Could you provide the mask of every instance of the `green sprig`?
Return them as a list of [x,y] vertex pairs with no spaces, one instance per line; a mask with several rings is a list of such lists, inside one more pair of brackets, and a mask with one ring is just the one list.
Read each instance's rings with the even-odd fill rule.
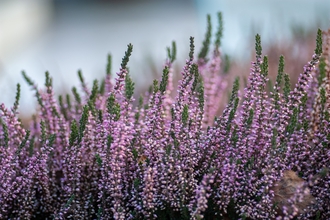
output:
[[120,116],[120,106],[119,104],[115,102],[115,97],[113,93],[111,93],[111,94],[107,100],[107,108],[108,112],[110,115],[114,115],[114,120],[117,121],[119,120]]
[[205,103],[204,94],[204,84],[202,80],[202,77],[199,77],[199,81],[197,86],[198,98],[199,107],[202,112],[203,112],[204,108],[204,101]]
[[73,94],[75,99],[78,104],[81,104],[81,98],[79,93],[78,92],[76,87],[73,87],[72,90]]
[[153,83],[153,92],[156,93],[159,91],[158,82],[158,80],[154,80]]
[[23,77],[28,84],[28,85],[33,86],[34,84],[34,83],[27,75],[24,70],[21,72]]
[[323,57],[320,59],[319,68],[318,84],[320,86],[321,86],[325,77],[326,77],[326,63],[324,58]]
[[165,66],[165,68],[163,70],[162,79],[160,83],[160,87],[159,89],[162,94],[164,94],[166,90],[167,85],[169,77],[169,70],[167,66]]
[[95,79],[93,82],[93,85],[90,97],[89,96],[89,100],[93,103],[95,103],[97,97],[98,91],[98,80]]
[[71,197],[70,197],[65,205],[65,208],[68,208],[70,206],[73,201],[75,197],[74,193],[73,195],[72,193]]
[[113,142],[113,137],[110,135],[108,135],[107,138],[107,147],[110,148],[110,147]]
[[184,126],[186,126],[189,116],[189,111],[188,113],[189,108],[188,110],[188,105],[184,105],[184,107],[182,113],[182,122]]
[[205,59],[209,50],[211,40],[212,26],[211,21],[211,17],[208,13],[207,18],[207,30],[205,36],[205,38],[203,42],[203,46],[198,56],[199,59]]
[[45,85],[47,89],[47,93],[50,93],[51,92],[50,88],[52,87],[52,78],[51,78],[49,73],[47,70],[45,73]]
[[30,130],[28,130],[27,129],[26,134],[20,145],[17,150],[16,154],[19,155],[21,151],[25,146],[30,136]]
[[289,101],[289,96],[291,89],[290,77],[289,76],[286,72],[284,75],[284,87],[283,92],[284,98],[287,104]]
[[19,105],[20,93],[21,89],[20,91],[20,84],[17,84],[17,88],[15,100],[14,105],[12,110],[14,114],[15,113],[16,113],[17,110]]
[[71,99],[69,94],[66,94],[66,101],[68,109],[70,109],[72,107],[71,104]]
[[0,122],[2,125],[3,131],[4,141],[4,145],[7,149],[9,145],[9,138],[8,127],[5,122],[4,122],[2,118],[0,118]]
[[252,109],[250,109],[248,119],[246,121],[246,126],[247,130],[251,127],[253,120],[254,114],[254,110]]
[[30,139],[29,148],[29,156],[32,157],[34,152],[34,148],[35,140],[33,137]]
[[82,140],[84,131],[86,127],[87,122],[88,122],[89,106],[87,105],[86,104],[83,108],[83,110],[81,118],[79,122],[79,135],[78,142],[80,143]]
[[41,135],[41,142],[44,143],[45,143],[47,135],[46,128],[47,130],[45,122],[42,120],[40,121]]
[[112,58],[111,54],[108,54],[107,58],[106,73],[107,75],[111,75],[112,63]]
[[102,166],[102,160],[99,154],[95,154],[95,158],[97,163],[101,168]]
[[220,12],[217,13],[218,21],[218,27],[216,35],[215,46],[217,50],[221,45],[221,39],[223,35],[223,22],[222,13]]
[[22,75],[25,80],[28,84],[29,85],[32,87],[33,87],[36,92],[36,95],[38,103],[41,107],[44,107],[43,102],[41,98],[40,94],[36,88],[35,89],[34,87],[34,82],[29,78],[25,72],[26,71],[22,71]]
[[105,81],[103,78],[100,84],[99,93],[99,94],[104,95],[105,91]]
[[231,95],[229,102],[229,104],[232,104],[236,97],[237,97],[239,88],[239,77],[236,77],[234,81],[232,90]]
[[59,99],[60,110],[62,114],[67,121],[68,118],[67,113],[67,109],[65,107],[63,102],[63,98],[62,95],[59,95],[58,101]]
[[233,107],[229,114],[227,125],[227,132],[228,134],[231,128],[232,123],[231,123],[235,116],[235,112],[236,113],[239,102],[239,98],[237,96],[234,100]]
[[175,41],[172,41],[172,48],[168,47],[167,48],[168,57],[171,63],[173,63],[175,61],[176,57],[177,50],[176,49],[176,45]]
[[191,75],[195,76],[194,77],[194,80],[192,84],[191,90],[194,92],[196,89],[199,81],[200,75],[198,69],[198,65],[194,63],[193,65],[192,63],[192,66],[190,70]]
[[71,131],[69,139],[69,145],[72,147],[78,139],[79,137],[79,133],[77,124],[75,120],[73,120],[73,122],[71,124]]
[[130,73],[127,73],[125,79],[125,95],[127,100],[131,100],[132,97],[134,93],[135,85],[135,84],[129,74]]
[[282,54],[279,59],[278,72],[276,79],[276,90],[274,90],[275,94],[275,98],[274,99],[276,108],[275,106],[275,108],[279,109],[278,103],[279,99],[279,88],[281,85],[284,72],[284,68],[285,64],[284,57]]
[[256,43],[255,41],[256,58],[257,60],[261,58],[262,53],[261,38],[259,34],[257,34],[255,38]]
[[49,135],[48,141],[48,145],[51,147],[52,147],[56,139],[56,134],[53,134]]
[[263,62],[261,66],[261,74],[265,77],[269,76],[268,75],[268,57],[266,56],[264,56]]
[[321,29],[318,29],[316,41],[316,45],[315,54],[318,54],[316,55],[321,56],[322,52],[322,33]]
[[297,116],[298,118],[298,112],[299,112],[297,107],[293,109],[293,113],[292,114],[288,125],[286,129],[287,132],[290,136],[293,133],[297,125],[298,121]]
[[122,60],[121,67],[122,69],[126,69],[127,68],[127,64],[129,61],[129,57],[130,57],[133,50],[133,46],[132,44],[128,44],[128,46],[126,47],[128,47],[126,52],[125,53],[125,54]]
[[189,56],[191,62],[194,58],[194,48],[195,50],[194,41],[194,37],[191,36],[190,39],[190,49]]
[[84,78],[81,70],[79,68],[78,73],[78,75],[79,79],[82,84],[85,84]]

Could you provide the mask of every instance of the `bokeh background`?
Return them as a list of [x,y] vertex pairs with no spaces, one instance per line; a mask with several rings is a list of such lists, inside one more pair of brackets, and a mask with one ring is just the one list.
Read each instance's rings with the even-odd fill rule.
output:
[[177,41],[178,52],[178,60],[176,64],[179,71],[187,56],[189,45],[189,37],[194,35],[197,49],[200,48],[206,28],[206,15],[211,14],[215,31],[216,23],[216,13],[221,10],[224,20],[224,36],[222,44],[222,52],[229,58],[231,66],[228,75],[249,75],[249,63],[253,56],[254,34],[261,33],[264,53],[269,55],[271,77],[275,76],[277,59],[280,54],[286,54],[286,71],[291,74],[293,79],[298,74],[313,52],[315,35],[317,28],[328,29],[330,25],[330,0],[324,0],[207,0],[0,0],[0,103],[4,102],[9,107],[14,102],[16,83],[22,83],[22,93],[20,109],[21,114],[28,115],[34,112],[36,103],[33,94],[20,75],[23,69],[39,86],[43,85],[45,71],[49,71],[54,79],[55,90],[57,94],[68,92],[72,86],[79,86],[77,70],[81,69],[90,86],[94,78],[100,79],[105,75],[106,57],[109,52],[113,57],[113,72],[117,72],[128,43],[134,44],[133,52],[129,65],[131,74],[139,89],[147,87],[154,77],[161,72],[166,55],[166,47],[170,45],[173,40]]

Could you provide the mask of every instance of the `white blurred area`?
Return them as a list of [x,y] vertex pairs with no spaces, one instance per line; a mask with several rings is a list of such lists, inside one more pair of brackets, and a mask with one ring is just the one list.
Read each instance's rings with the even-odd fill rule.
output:
[[243,57],[249,54],[251,37],[258,32],[262,34],[262,39],[283,39],[289,37],[292,24],[313,29],[316,24],[324,28],[330,27],[330,0],[266,0],[127,0],[0,0],[0,103],[4,102],[9,108],[14,102],[16,83],[21,83],[22,90],[20,110],[24,115],[33,113],[36,104],[34,94],[23,80],[20,73],[23,69],[42,88],[44,81],[44,72],[48,70],[53,78],[56,94],[70,92],[72,86],[79,86],[77,74],[77,70],[81,69],[90,86],[94,78],[100,79],[105,75],[106,57],[109,52],[113,55],[113,73],[117,72],[128,43],[132,43],[134,47],[129,64],[131,74],[137,85],[141,86],[152,81],[152,72],[161,72],[162,65],[166,57],[166,47],[170,45],[173,39],[177,42],[179,63],[183,63],[188,54],[189,37],[194,35],[197,52],[200,47],[204,36],[206,25],[206,14],[210,12],[216,27],[216,12],[222,11],[224,19],[224,31],[223,48],[225,52],[233,56]]

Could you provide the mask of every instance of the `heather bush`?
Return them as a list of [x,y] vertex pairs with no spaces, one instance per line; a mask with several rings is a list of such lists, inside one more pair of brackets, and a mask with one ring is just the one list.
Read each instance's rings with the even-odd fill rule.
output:
[[[141,96],[135,104],[134,87],[127,65],[134,46],[129,44],[116,77],[111,73],[111,59],[109,55],[105,79],[99,83],[96,79],[90,87],[84,80],[82,73],[78,72],[81,83],[82,94],[74,87],[71,95],[55,97],[52,86],[52,79],[47,71],[44,88],[40,89],[23,71],[23,76],[34,92],[39,104],[38,113],[34,116],[29,129],[23,127],[18,117],[20,88],[18,84],[15,104],[10,109],[1,104],[0,151],[0,219],[294,219],[330,219],[330,175],[328,171],[330,152],[330,65],[329,61],[330,33],[318,31],[315,53],[305,66],[295,87],[291,91],[289,75],[284,72],[284,56],[280,57],[277,77],[273,87],[268,88],[268,57],[262,55],[261,40],[257,34],[255,44],[256,54],[246,88],[240,90],[240,81],[237,77],[232,87],[228,103],[221,114],[217,114],[222,99],[227,98],[226,76],[221,73],[221,52],[222,20],[219,12],[219,22],[214,43],[211,42],[212,27],[208,16],[208,27],[201,51],[195,57],[194,38],[190,37],[190,52],[182,71],[177,90],[173,88],[173,63],[176,57],[176,44],[167,50],[168,56],[164,65],[162,79],[154,81],[149,91]],[[291,192],[283,199],[282,186]],[[296,181],[300,185],[292,187]],[[283,202],[275,199],[280,196]]]

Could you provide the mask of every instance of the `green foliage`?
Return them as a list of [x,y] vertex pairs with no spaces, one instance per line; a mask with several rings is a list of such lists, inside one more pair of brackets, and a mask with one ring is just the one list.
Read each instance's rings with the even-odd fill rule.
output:
[[250,109],[248,119],[246,121],[246,130],[250,129],[251,126],[253,121],[254,114],[254,110],[252,109]]
[[103,113],[101,109],[98,109],[97,111],[98,115],[98,119],[101,124],[102,124],[103,120]]
[[259,34],[257,34],[255,38],[256,44],[255,42],[256,57],[257,60],[261,58],[262,53],[261,38]]
[[113,93],[111,93],[111,94],[107,100],[107,109],[109,114],[114,116],[114,120],[117,121],[119,120],[120,116],[120,105],[116,102],[115,101],[115,97]]
[[89,109],[88,105],[85,105],[83,108],[83,110],[81,118],[79,122],[79,135],[78,142],[80,143],[82,139],[84,130],[85,130],[87,122],[88,122],[88,117]]
[[279,104],[280,98],[279,89],[281,85],[284,72],[284,57],[282,54],[279,59],[278,73],[276,79],[276,87],[274,91],[274,102],[275,108],[276,110],[280,110],[280,106]]
[[320,86],[321,86],[326,76],[326,63],[324,58],[323,57],[320,59],[319,68],[318,84]]
[[101,168],[102,166],[102,160],[99,154],[95,154],[95,158],[97,163]]
[[219,24],[218,29],[216,35],[215,46],[217,50],[221,45],[221,39],[223,35],[223,22],[222,13],[220,12],[219,11],[217,15],[218,19],[218,26]]
[[184,105],[184,107],[182,113],[182,122],[185,127],[187,124],[187,123],[189,116],[188,105]]
[[73,195],[72,193],[71,197],[70,197],[65,205],[65,208],[68,208],[70,206],[73,201],[75,197],[74,193]]
[[18,82],[17,87],[17,88],[15,100],[12,111],[15,113],[18,109],[20,96],[20,85]]
[[8,128],[6,124],[2,119],[3,118],[0,118],[0,122],[2,125],[4,140],[4,145],[7,149],[8,147],[9,141],[9,137]]
[[23,77],[28,84],[28,85],[33,86],[34,84],[34,82],[29,78],[25,72],[26,71],[23,71],[21,72]]
[[71,124],[71,131],[69,139],[69,145],[72,147],[78,139],[79,138],[79,134],[78,127],[75,120],[73,120]]
[[165,68],[163,70],[162,79],[160,84],[160,88],[159,89],[162,94],[164,94],[166,90],[169,77],[169,70],[167,66],[165,66]]
[[236,77],[234,81],[232,90],[230,99],[229,100],[229,104],[233,103],[234,99],[238,96],[239,86],[240,86],[239,83],[239,77]]
[[[26,71],[22,71],[22,75],[25,80],[28,84],[29,86],[34,87],[34,82],[29,78],[25,72]],[[33,89],[36,91],[36,96],[38,103],[42,108],[43,106],[43,104],[40,94],[36,88]]]
[[45,85],[47,88],[47,92],[50,93],[51,92],[50,88],[52,87],[52,78],[50,76],[48,71],[46,71],[45,74]]
[[265,77],[269,76],[268,75],[268,57],[266,56],[264,56],[263,62],[261,66],[261,74]]
[[67,107],[66,109],[63,102],[63,98],[62,95],[59,95],[59,96],[58,100],[59,98],[60,111],[63,115],[63,117],[67,120],[68,119],[67,112]]
[[142,95],[140,95],[138,104],[138,108],[141,109],[143,106],[144,99]]
[[34,149],[35,139],[33,138],[30,139],[29,148],[29,155],[31,158],[34,152]]
[[51,134],[50,136],[49,134],[48,142],[48,146],[52,147],[56,139],[56,134]]
[[205,99],[204,98],[204,86],[203,81],[201,77],[199,77],[199,80],[197,85],[198,99],[199,107],[202,112],[203,112],[204,108]]
[[175,61],[176,57],[177,49],[176,50],[176,45],[175,41],[172,41],[172,48],[168,47],[167,48],[168,57],[171,63],[173,63]]
[[235,116],[239,102],[238,94],[239,86],[239,77],[236,77],[234,82],[231,94],[228,105],[232,107],[231,111],[230,111],[227,123],[227,134],[230,131],[231,127],[231,123]]
[[132,97],[134,93],[134,89],[135,85],[130,76],[129,73],[127,73],[125,79],[125,95],[127,100],[131,100]]
[[46,142],[47,134],[46,129],[47,131],[47,128],[45,123],[43,120],[40,122],[41,134],[41,142],[44,143]]
[[93,81],[93,86],[90,97],[89,98],[90,101],[92,101],[92,103],[95,103],[97,97],[98,91],[98,81],[96,80]]
[[127,68],[127,64],[129,60],[129,58],[131,55],[133,49],[133,45],[132,44],[128,44],[128,46],[126,47],[128,47],[126,52],[125,53],[125,54],[122,60],[121,67],[122,69],[126,69]]
[[18,148],[16,152],[17,155],[19,155],[21,151],[25,146],[30,136],[30,130],[28,130],[27,129],[26,134],[23,140]]
[[73,86],[72,90],[75,100],[78,104],[81,104],[81,98],[75,86],[74,88]]
[[105,91],[105,81],[103,78],[100,85],[99,93],[100,95],[104,95]]
[[194,48],[195,50],[194,41],[194,37],[190,37],[190,48],[189,57],[191,62],[194,58]]
[[106,73],[107,75],[111,75],[112,63],[112,58],[111,54],[108,54],[107,58]]
[[287,133],[290,135],[294,132],[298,122],[298,108],[294,108],[293,111],[292,115],[290,119],[290,121],[286,129]]
[[284,57],[282,54],[279,59],[278,74],[276,78],[276,82],[279,87],[281,84],[282,79],[284,71],[285,61],[284,62]]
[[71,107],[71,99],[69,94],[66,95],[67,108],[70,109],[71,109],[72,105]]
[[211,17],[208,13],[207,18],[207,30],[205,36],[205,38],[203,42],[203,46],[198,56],[199,59],[205,59],[209,50],[210,45],[211,41],[212,24],[211,23]]
[[316,45],[315,54],[318,54],[316,55],[321,56],[322,52],[322,33],[321,29],[318,29],[316,41]]
[[78,75],[79,79],[82,84],[85,84],[84,78],[81,70],[78,70]]
[[200,80],[200,75],[198,69],[198,65],[194,63],[193,65],[192,63],[192,66],[190,70],[191,75],[195,76],[194,77],[194,79],[191,89],[192,91],[196,91],[197,86]]
[[288,74],[286,72],[284,75],[284,87],[283,92],[284,98],[287,104],[289,101],[289,97],[291,89],[290,78]]
[[159,91],[158,82],[158,80],[153,80],[153,92],[156,93]]
[[326,102],[327,96],[326,98],[326,93],[325,88],[321,87],[320,90],[320,95],[321,101],[322,109],[324,109],[324,106]]
[[237,96],[234,100],[233,107],[229,114],[229,116],[227,124],[227,128],[226,130],[228,134],[231,128],[232,121],[235,117],[235,114],[239,103],[239,99]]
[[223,64],[223,68],[224,66],[223,70],[225,74],[229,72],[231,65],[231,60],[229,55],[227,54],[224,55]]

